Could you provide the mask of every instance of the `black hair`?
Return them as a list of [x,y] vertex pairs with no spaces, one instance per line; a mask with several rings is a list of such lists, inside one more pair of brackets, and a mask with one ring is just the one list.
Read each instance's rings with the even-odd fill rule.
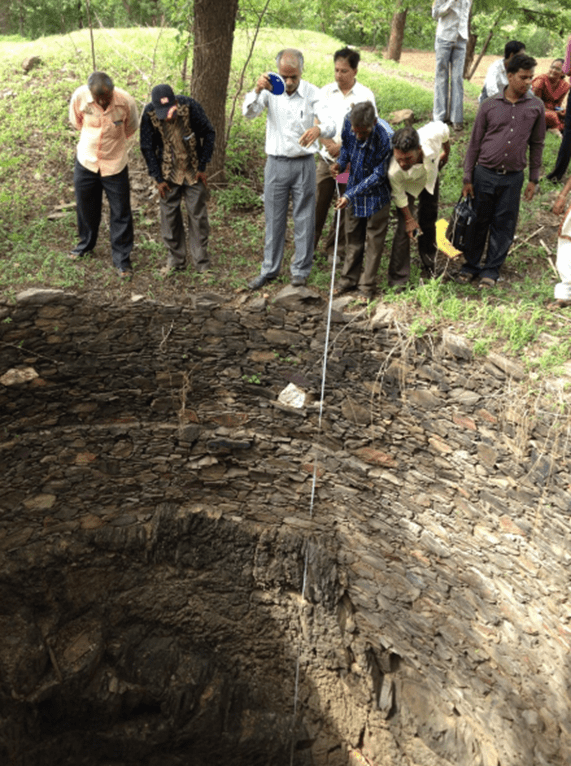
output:
[[356,50],[347,46],[335,52],[334,57],[334,63],[340,58],[347,59],[349,66],[353,69],[357,69],[360,61],[360,53]]
[[114,89],[114,84],[110,76],[103,72],[94,71],[89,77],[87,83],[89,89],[93,95],[100,95],[106,92],[112,92]]
[[504,59],[508,59],[512,55],[518,54],[520,51],[525,50],[525,45],[522,41],[512,40],[505,45],[504,52]]
[[512,57],[506,65],[506,73],[515,73],[520,70],[529,70],[534,69],[537,65],[536,60],[526,54],[519,53]]
[[406,152],[419,149],[420,147],[420,140],[418,132],[412,127],[409,126],[396,130],[391,139],[392,147],[401,151]]

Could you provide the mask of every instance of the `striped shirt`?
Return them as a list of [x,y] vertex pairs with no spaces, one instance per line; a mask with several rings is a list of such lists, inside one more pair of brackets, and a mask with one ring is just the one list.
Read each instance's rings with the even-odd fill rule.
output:
[[352,206],[352,212],[355,217],[369,217],[390,202],[391,193],[387,175],[388,164],[392,154],[390,135],[392,129],[377,117],[372,131],[364,142],[358,141],[352,130],[350,120],[346,117],[342,133],[342,147],[337,161],[341,173],[350,161],[351,166],[346,190],[343,195],[348,199]]

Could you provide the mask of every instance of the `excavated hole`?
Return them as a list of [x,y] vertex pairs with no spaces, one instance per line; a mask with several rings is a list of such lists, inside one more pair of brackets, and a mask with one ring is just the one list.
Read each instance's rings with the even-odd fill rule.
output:
[[[399,345],[400,332],[388,320],[338,333],[332,350],[321,433],[314,404],[296,412],[275,401],[288,381],[318,393],[323,333],[322,309],[301,306],[242,314],[208,298],[188,308],[138,305],[99,311],[65,294],[43,296],[37,306],[22,298],[0,330],[4,341],[2,370],[17,369],[21,378],[3,379],[0,400],[5,485],[0,502],[0,761],[15,766],[205,766],[211,764],[282,766],[311,766],[522,766],[559,766],[571,759],[567,728],[569,640],[565,607],[569,585],[566,531],[570,506],[567,443],[553,418],[531,423],[511,380],[482,371],[457,339],[438,352],[432,343]],[[301,658],[296,719],[293,715],[297,655]],[[315,512],[309,515],[312,478],[317,462]],[[305,599],[300,598],[308,559]]]

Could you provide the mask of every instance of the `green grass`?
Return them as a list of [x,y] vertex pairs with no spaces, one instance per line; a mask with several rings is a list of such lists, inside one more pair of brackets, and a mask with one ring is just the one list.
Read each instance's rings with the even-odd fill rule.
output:
[[[83,269],[65,257],[76,236],[74,211],[50,221],[46,215],[73,200],[72,169],[77,137],[67,120],[69,100],[74,89],[85,82],[92,68],[89,34],[86,30],[29,42],[15,38],[0,41],[0,76],[15,95],[0,98],[0,289],[6,296],[33,284],[115,294],[118,289],[109,266],[107,234],[103,223],[99,250]],[[156,300],[192,289],[240,290],[259,268],[263,244],[263,180],[265,119],[246,121],[240,116],[243,94],[253,86],[260,72],[273,69],[275,53],[286,45],[302,49],[307,57],[304,78],[320,86],[332,81],[332,53],[345,43],[323,34],[292,29],[262,29],[240,86],[241,75],[252,34],[243,28],[236,32],[227,108],[237,99],[227,152],[227,187],[213,190],[210,208],[211,235],[210,250],[218,272],[201,278],[192,269],[167,281],[158,274],[166,259],[158,225],[156,201],[143,193],[135,214],[137,269],[142,281],[138,291]],[[444,327],[471,337],[475,353],[484,354],[493,349],[518,358],[539,375],[558,374],[570,356],[569,319],[554,316],[543,308],[551,297],[555,279],[537,236],[527,244],[518,244],[543,224],[543,240],[555,251],[555,220],[551,215],[553,188],[544,183],[530,204],[522,200],[517,244],[505,265],[510,279],[482,297],[476,289],[439,281],[420,283],[417,264],[413,264],[412,290],[399,295],[386,284],[386,260],[392,234],[387,239],[380,277],[383,301],[392,305],[413,336],[435,335]],[[111,72],[117,85],[131,92],[141,108],[148,100],[152,86],[168,80],[176,90],[188,91],[188,84],[181,83],[175,29],[106,29],[94,31],[98,68]],[[432,107],[432,75],[383,60],[378,53],[363,51],[358,79],[374,91],[381,117],[401,108],[414,108],[417,126],[429,120]],[[480,86],[465,82],[465,133],[453,136],[450,159],[441,179],[441,215],[446,218],[461,192],[464,158]],[[327,295],[332,275],[324,257],[317,257],[308,284]],[[559,144],[555,137],[547,134],[543,167],[553,168]],[[288,262],[293,250],[292,224],[289,220],[283,275],[272,290],[287,282]],[[43,65],[27,74],[21,70],[21,61],[28,55],[41,55]],[[147,180],[137,144],[130,164]]]

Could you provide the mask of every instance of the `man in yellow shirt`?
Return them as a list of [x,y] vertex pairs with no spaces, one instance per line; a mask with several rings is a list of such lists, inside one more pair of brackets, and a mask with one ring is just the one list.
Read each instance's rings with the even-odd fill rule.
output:
[[130,256],[133,245],[133,223],[130,202],[130,188],[127,164],[131,138],[138,128],[138,114],[134,99],[124,91],[115,87],[111,78],[103,72],[94,72],[90,76],[86,85],[79,87],[73,94],[69,109],[69,120],[80,133],[74,172],[74,183],[76,199],[78,228],[80,241],[70,254],[70,259],[79,259],[93,250],[96,244],[101,217],[102,195],[104,190],[110,206],[110,234],[113,263],[121,278],[130,278],[132,274]]

